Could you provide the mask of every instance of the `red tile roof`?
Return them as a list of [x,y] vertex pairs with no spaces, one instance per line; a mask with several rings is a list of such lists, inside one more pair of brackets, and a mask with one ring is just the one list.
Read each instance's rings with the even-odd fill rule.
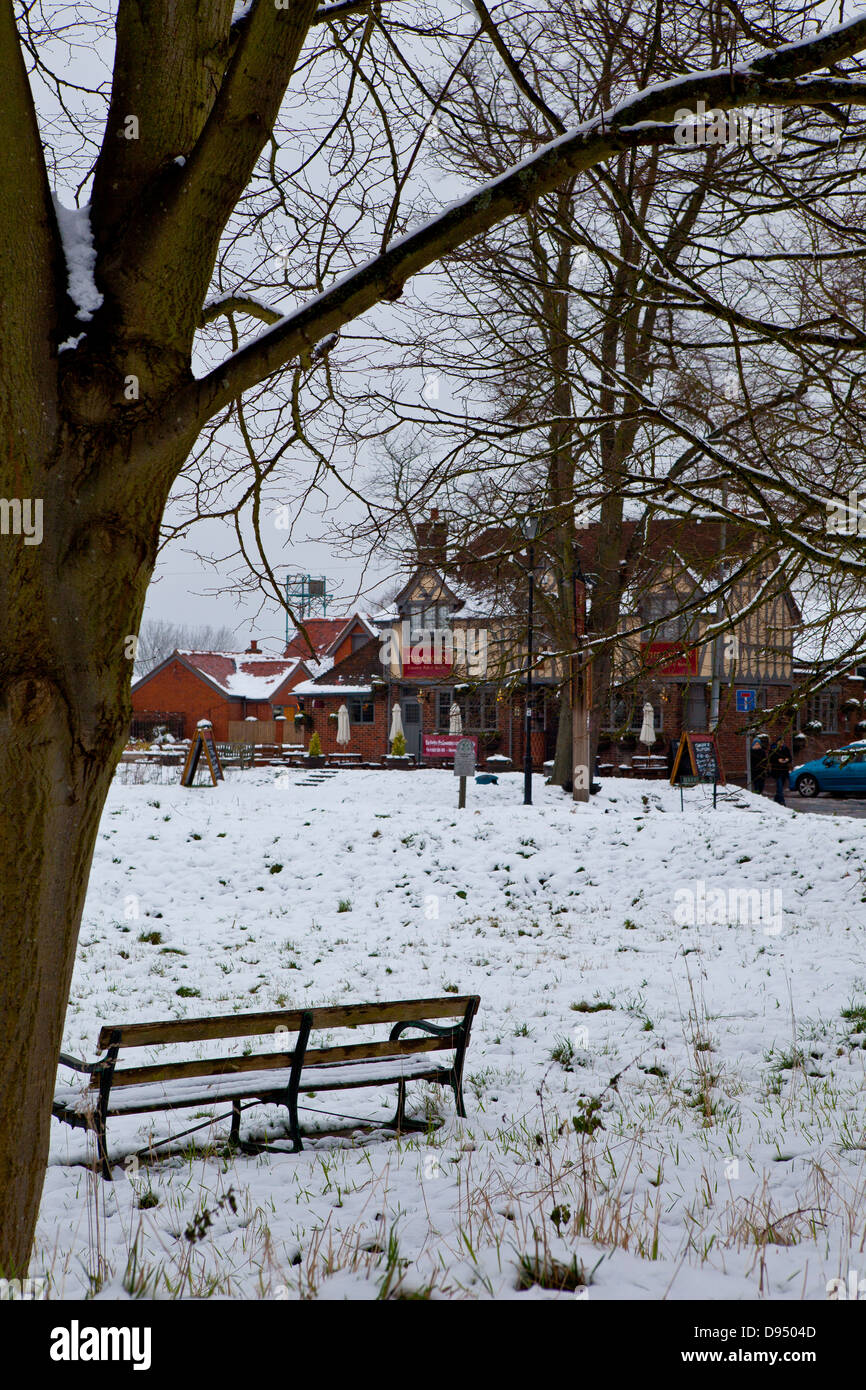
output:
[[341,630],[347,625],[348,618],[344,616],[339,618],[309,618],[303,623],[309,642],[298,628],[294,633],[285,648],[284,656],[313,660],[310,650],[310,642],[315,650],[316,657],[321,657],[328,649]]
[[252,654],[178,651],[177,655],[216,685],[229,697],[266,701],[302,663],[295,657],[282,657],[260,656]]

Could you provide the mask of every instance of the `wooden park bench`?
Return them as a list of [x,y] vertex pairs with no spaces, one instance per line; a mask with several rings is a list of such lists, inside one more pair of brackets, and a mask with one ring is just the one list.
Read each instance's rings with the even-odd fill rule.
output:
[[[162,1111],[230,1101],[232,1106],[230,1142],[238,1143],[242,1100],[287,1106],[294,1153],[302,1149],[297,1097],[304,1093],[397,1084],[397,1115],[387,1123],[398,1130],[427,1128],[405,1116],[406,1081],[425,1080],[452,1087],[458,1116],[465,1116],[462,1085],[464,1059],[479,995],[251,1013],[148,1023],[110,1024],[101,1029],[97,1045],[106,1055],[90,1064],[61,1053],[61,1064],[89,1077],[86,1086],[61,1086],[55,1094],[51,1113],[66,1124],[94,1130],[103,1177],[112,1178],[106,1150],[106,1122],[109,1117]],[[117,1067],[120,1050],[275,1035],[295,1038],[292,1049],[148,1063]],[[310,1031],[346,1029],[392,1024],[387,1039],[309,1048]],[[402,1033],[415,1028],[427,1036],[403,1039]],[[445,1025],[430,1023],[430,1018],[458,1020]],[[454,1053],[448,1058],[434,1054]]]
[[223,767],[237,767],[243,770],[254,767],[254,753],[252,745],[240,743],[217,743],[216,748]]

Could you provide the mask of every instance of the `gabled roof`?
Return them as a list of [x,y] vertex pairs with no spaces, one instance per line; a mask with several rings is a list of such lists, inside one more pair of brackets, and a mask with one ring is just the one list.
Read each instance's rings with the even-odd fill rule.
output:
[[380,653],[380,641],[377,637],[365,643],[355,651],[313,679],[304,682],[295,687],[293,693],[304,696],[370,693],[373,676],[382,679],[384,674]]
[[423,563],[415,568],[407,582],[393,600],[391,607],[400,607],[408,598],[415,586],[421,582],[423,577],[427,576],[432,579],[431,589],[439,592],[429,592],[430,602],[451,602],[456,608],[461,602],[439,569],[430,563]]
[[356,624],[360,624],[369,639],[377,636],[377,631],[366,615],[356,612],[344,621],[342,627],[333,639],[326,651],[329,655],[337,650],[346,636]]
[[308,675],[311,667],[296,657],[278,657],[249,653],[197,652],[176,650],[173,654],[134,684],[133,690],[138,689],[176,660],[192,673],[202,679],[212,688],[227,698],[267,701],[295,674]]

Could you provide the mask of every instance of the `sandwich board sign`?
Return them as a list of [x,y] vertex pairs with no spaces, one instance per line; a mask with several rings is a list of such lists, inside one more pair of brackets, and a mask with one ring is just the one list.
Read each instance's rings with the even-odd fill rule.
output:
[[196,772],[203,752],[210,772],[213,786],[225,778],[213,734],[213,728],[210,721],[200,721],[188,752],[181,779],[181,786],[193,787]]
[[682,733],[670,777],[671,785],[707,782],[725,784],[725,776],[715,736],[711,733],[687,732]]

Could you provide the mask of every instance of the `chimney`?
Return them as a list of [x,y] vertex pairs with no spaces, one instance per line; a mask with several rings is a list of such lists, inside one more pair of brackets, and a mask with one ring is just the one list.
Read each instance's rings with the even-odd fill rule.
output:
[[448,522],[439,519],[439,509],[431,509],[429,520],[417,523],[416,528],[416,536],[417,556],[419,564],[428,564],[439,567],[445,565],[448,531]]
[[258,643],[256,639],[251,639],[249,647],[247,649],[245,654],[259,654]]

